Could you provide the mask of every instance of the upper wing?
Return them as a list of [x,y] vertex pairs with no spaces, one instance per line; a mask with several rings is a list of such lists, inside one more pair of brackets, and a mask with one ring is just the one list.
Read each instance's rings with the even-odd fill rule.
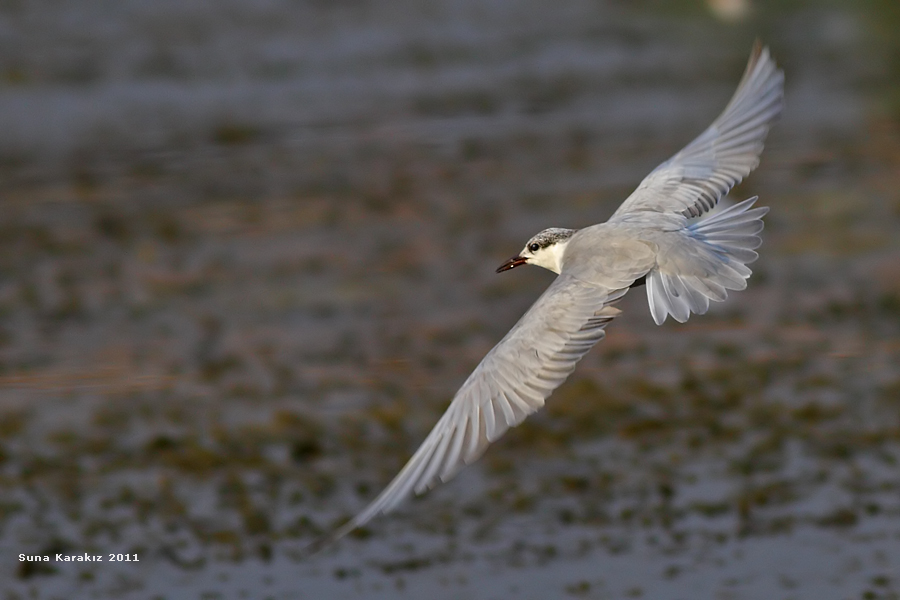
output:
[[417,451],[383,492],[359,514],[316,546],[320,547],[343,536],[377,515],[391,510],[412,492],[421,493],[452,477],[464,466],[476,460],[491,442],[499,438],[509,427],[517,425],[528,415],[540,409],[551,392],[565,380],[585,353],[604,336],[607,323],[621,312],[610,304],[623,296],[628,288],[609,290],[562,273],[505,337],[486,356],[458,391],[447,410]]
[[720,198],[752,171],[758,164],[764,141],[770,125],[781,111],[783,102],[783,73],[778,70],[767,49],[756,43],[745,72],[733,97],[723,112],[708,129],[682,150],[651,172],[610,218],[610,222],[623,214],[638,211],[668,212],[681,213],[687,217],[696,217],[714,207]]

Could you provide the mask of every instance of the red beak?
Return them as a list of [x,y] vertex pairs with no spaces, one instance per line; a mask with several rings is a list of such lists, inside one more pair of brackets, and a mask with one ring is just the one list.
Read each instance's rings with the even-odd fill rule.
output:
[[520,256],[514,256],[498,268],[496,271],[498,273],[509,270],[521,265],[526,264],[527,259]]

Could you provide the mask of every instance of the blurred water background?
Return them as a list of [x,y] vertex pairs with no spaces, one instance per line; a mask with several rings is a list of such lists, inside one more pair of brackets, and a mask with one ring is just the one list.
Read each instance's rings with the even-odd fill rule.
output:
[[[674,0],[477,0],[47,1],[1,0],[0,7],[0,590],[3,598],[537,598],[896,599],[900,594],[900,7],[894,0]],[[541,413],[510,433],[456,479],[307,562],[297,551],[371,500],[416,448],[464,378],[553,278],[535,267],[497,276],[493,270],[545,226],[578,227],[605,220],[647,172],[699,133],[724,108],[758,36],[786,71],[787,110],[770,136],[760,169],[731,195],[772,207],[750,288],[684,325],[653,326],[642,289],[626,296],[623,314]],[[23,563],[17,555],[136,553],[139,563]]]

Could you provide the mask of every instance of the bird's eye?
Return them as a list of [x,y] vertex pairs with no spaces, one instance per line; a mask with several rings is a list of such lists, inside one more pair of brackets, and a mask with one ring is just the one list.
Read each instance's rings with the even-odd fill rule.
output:
[[529,245],[529,251],[533,253],[538,251],[540,249],[540,245],[537,243],[533,243]]

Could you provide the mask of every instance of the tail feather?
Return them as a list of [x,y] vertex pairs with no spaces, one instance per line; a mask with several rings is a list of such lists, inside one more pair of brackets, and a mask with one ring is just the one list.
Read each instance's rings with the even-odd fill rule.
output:
[[724,301],[728,290],[741,290],[746,288],[746,280],[752,273],[747,265],[759,258],[755,249],[761,245],[761,239],[758,235],[764,226],[762,218],[769,210],[765,207],[752,208],[758,197],[752,197],[688,226],[686,233],[668,248],[658,266],[646,276],[647,292],[652,316],[657,324],[662,324],[669,314],[678,322],[686,322],[691,313],[704,314],[708,309],[710,301]]

